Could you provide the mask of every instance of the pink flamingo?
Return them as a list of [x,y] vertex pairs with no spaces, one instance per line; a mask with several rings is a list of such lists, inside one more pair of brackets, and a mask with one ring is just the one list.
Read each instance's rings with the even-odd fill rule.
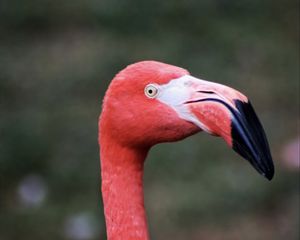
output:
[[247,97],[230,87],[192,77],[187,70],[175,66],[153,61],[144,61],[130,65],[115,76],[110,85],[104,98],[103,107],[99,122],[99,138],[101,162],[102,192],[108,240],[148,240],[149,236],[144,206],[143,185],[143,171],[144,161],[150,148],[157,143],[177,141],[185,138],[203,130],[213,135],[222,137],[230,147],[251,163],[256,170],[270,180],[275,172],[267,140],[263,129]]

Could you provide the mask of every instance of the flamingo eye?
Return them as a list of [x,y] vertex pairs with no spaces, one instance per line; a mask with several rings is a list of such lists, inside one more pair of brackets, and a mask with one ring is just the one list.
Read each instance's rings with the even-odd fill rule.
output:
[[159,91],[158,89],[155,85],[151,84],[150,84],[146,86],[144,90],[145,95],[149,98],[154,98],[158,95]]

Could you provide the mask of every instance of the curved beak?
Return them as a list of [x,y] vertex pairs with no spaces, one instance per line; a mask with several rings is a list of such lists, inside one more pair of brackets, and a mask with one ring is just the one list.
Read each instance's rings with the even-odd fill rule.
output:
[[202,80],[187,75],[173,80],[166,85],[160,86],[161,90],[158,99],[173,108],[178,114],[182,118],[193,123],[203,130],[213,135],[220,136],[225,140],[230,147],[244,158],[249,161],[254,168],[261,174],[270,180],[274,177],[274,167],[267,139],[263,128],[249,100],[241,93],[229,87],[219,84]]

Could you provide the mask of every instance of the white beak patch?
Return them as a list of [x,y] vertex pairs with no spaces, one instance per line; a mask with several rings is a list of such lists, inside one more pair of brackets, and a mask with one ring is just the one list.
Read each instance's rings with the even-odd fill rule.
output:
[[176,111],[179,117],[185,120],[193,123],[206,132],[211,133],[207,127],[201,122],[196,117],[189,109],[186,102],[191,100],[192,96],[195,91],[195,86],[201,84],[201,80],[204,84],[208,82],[203,80],[195,78],[189,75],[186,75],[179,78],[171,80],[169,83],[162,85],[158,85],[159,93],[156,99],[161,102],[167,105]]

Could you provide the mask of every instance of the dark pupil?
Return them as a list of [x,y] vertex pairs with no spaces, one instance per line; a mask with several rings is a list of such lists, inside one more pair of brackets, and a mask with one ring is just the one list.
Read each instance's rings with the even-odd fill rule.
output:
[[149,94],[152,94],[154,92],[152,91],[154,90],[150,89],[148,90]]

